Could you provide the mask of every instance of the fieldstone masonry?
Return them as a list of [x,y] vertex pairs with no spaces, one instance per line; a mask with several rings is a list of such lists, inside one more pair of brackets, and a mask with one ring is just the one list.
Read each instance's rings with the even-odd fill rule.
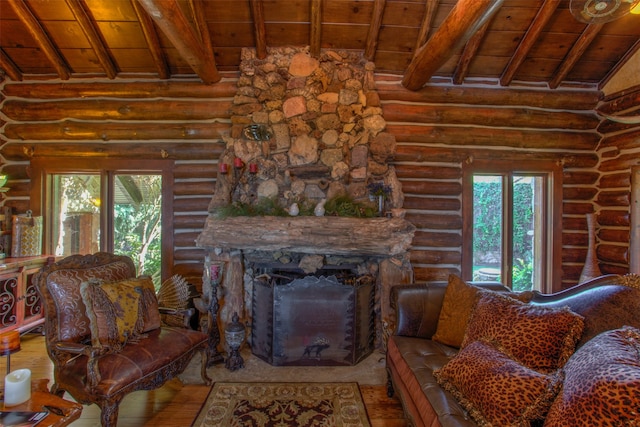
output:
[[389,164],[395,153],[396,141],[392,134],[384,132],[386,125],[373,79],[374,63],[364,60],[359,53],[325,50],[318,59],[312,58],[306,48],[271,48],[266,58],[258,59],[253,49],[243,49],[240,78],[232,109],[232,133],[225,138],[226,148],[219,161],[227,165],[226,173],[219,172],[215,194],[209,206],[209,212],[215,212],[216,208],[236,201],[252,204],[261,198],[275,197],[285,208],[304,199],[315,204],[342,193],[348,194],[356,200],[369,199],[368,183],[383,183],[390,191],[385,207],[386,211],[402,207],[404,196],[393,166]]

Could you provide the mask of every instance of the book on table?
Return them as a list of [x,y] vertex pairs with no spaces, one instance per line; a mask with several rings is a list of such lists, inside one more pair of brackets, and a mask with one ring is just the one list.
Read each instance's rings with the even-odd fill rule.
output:
[[15,427],[19,426],[24,427],[30,427],[35,426],[48,415],[48,411],[41,411],[37,412],[33,411],[10,411],[4,410],[0,412],[0,427]]

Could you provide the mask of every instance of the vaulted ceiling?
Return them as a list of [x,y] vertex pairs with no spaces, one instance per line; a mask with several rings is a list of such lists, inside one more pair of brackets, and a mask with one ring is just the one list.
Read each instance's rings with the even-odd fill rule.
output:
[[197,77],[210,84],[219,80],[221,71],[239,69],[242,47],[251,47],[263,54],[271,47],[308,46],[313,55],[324,49],[356,50],[375,63],[377,71],[403,75],[403,84],[410,89],[418,89],[430,81],[447,81],[456,84],[472,81],[490,81],[505,86],[524,83],[554,88],[581,85],[601,87],[640,49],[640,15],[630,14],[606,24],[589,24],[578,21],[569,11],[570,0],[0,0],[0,71],[13,80],[140,77],[171,78]]

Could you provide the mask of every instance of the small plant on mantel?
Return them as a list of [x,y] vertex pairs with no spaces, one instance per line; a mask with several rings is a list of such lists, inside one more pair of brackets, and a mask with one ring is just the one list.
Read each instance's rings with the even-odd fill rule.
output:
[[[265,198],[254,204],[239,202],[235,202],[225,206],[217,208],[216,215],[218,218],[222,218],[246,216],[276,216],[285,217],[290,216],[286,208],[281,205],[277,198]],[[367,218],[376,217],[376,210],[370,204],[359,202],[347,195],[339,195],[327,200],[325,207],[325,216],[333,216]],[[310,201],[305,199],[298,202],[300,211],[298,216],[314,216],[314,204]]]

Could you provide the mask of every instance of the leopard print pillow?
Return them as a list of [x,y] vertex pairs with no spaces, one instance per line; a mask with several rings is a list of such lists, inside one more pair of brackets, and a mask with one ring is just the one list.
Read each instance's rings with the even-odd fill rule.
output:
[[565,377],[563,388],[553,403],[545,421],[544,427],[601,426],[640,426],[640,330],[628,326],[620,329],[604,332],[592,339],[584,345],[572,356],[564,367]]
[[573,353],[584,328],[584,318],[565,307],[561,308],[542,307],[523,303],[500,293],[482,291],[470,318],[463,342],[462,348],[477,340],[481,340],[492,343],[495,347],[523,365],[535,370],[548,373],[561,368]]
[[528,368],[516,362],[489,344],[482,341],[476,341],[463,348],[459,353],[440,369],[434,371],[434,375],[439,384],[453,395],[460,404],[466,409],[477,424],[484,427],[497,426],[529,426],[531,421],[543,418],[561,386],[560,371],[553,374],[544,374]]

